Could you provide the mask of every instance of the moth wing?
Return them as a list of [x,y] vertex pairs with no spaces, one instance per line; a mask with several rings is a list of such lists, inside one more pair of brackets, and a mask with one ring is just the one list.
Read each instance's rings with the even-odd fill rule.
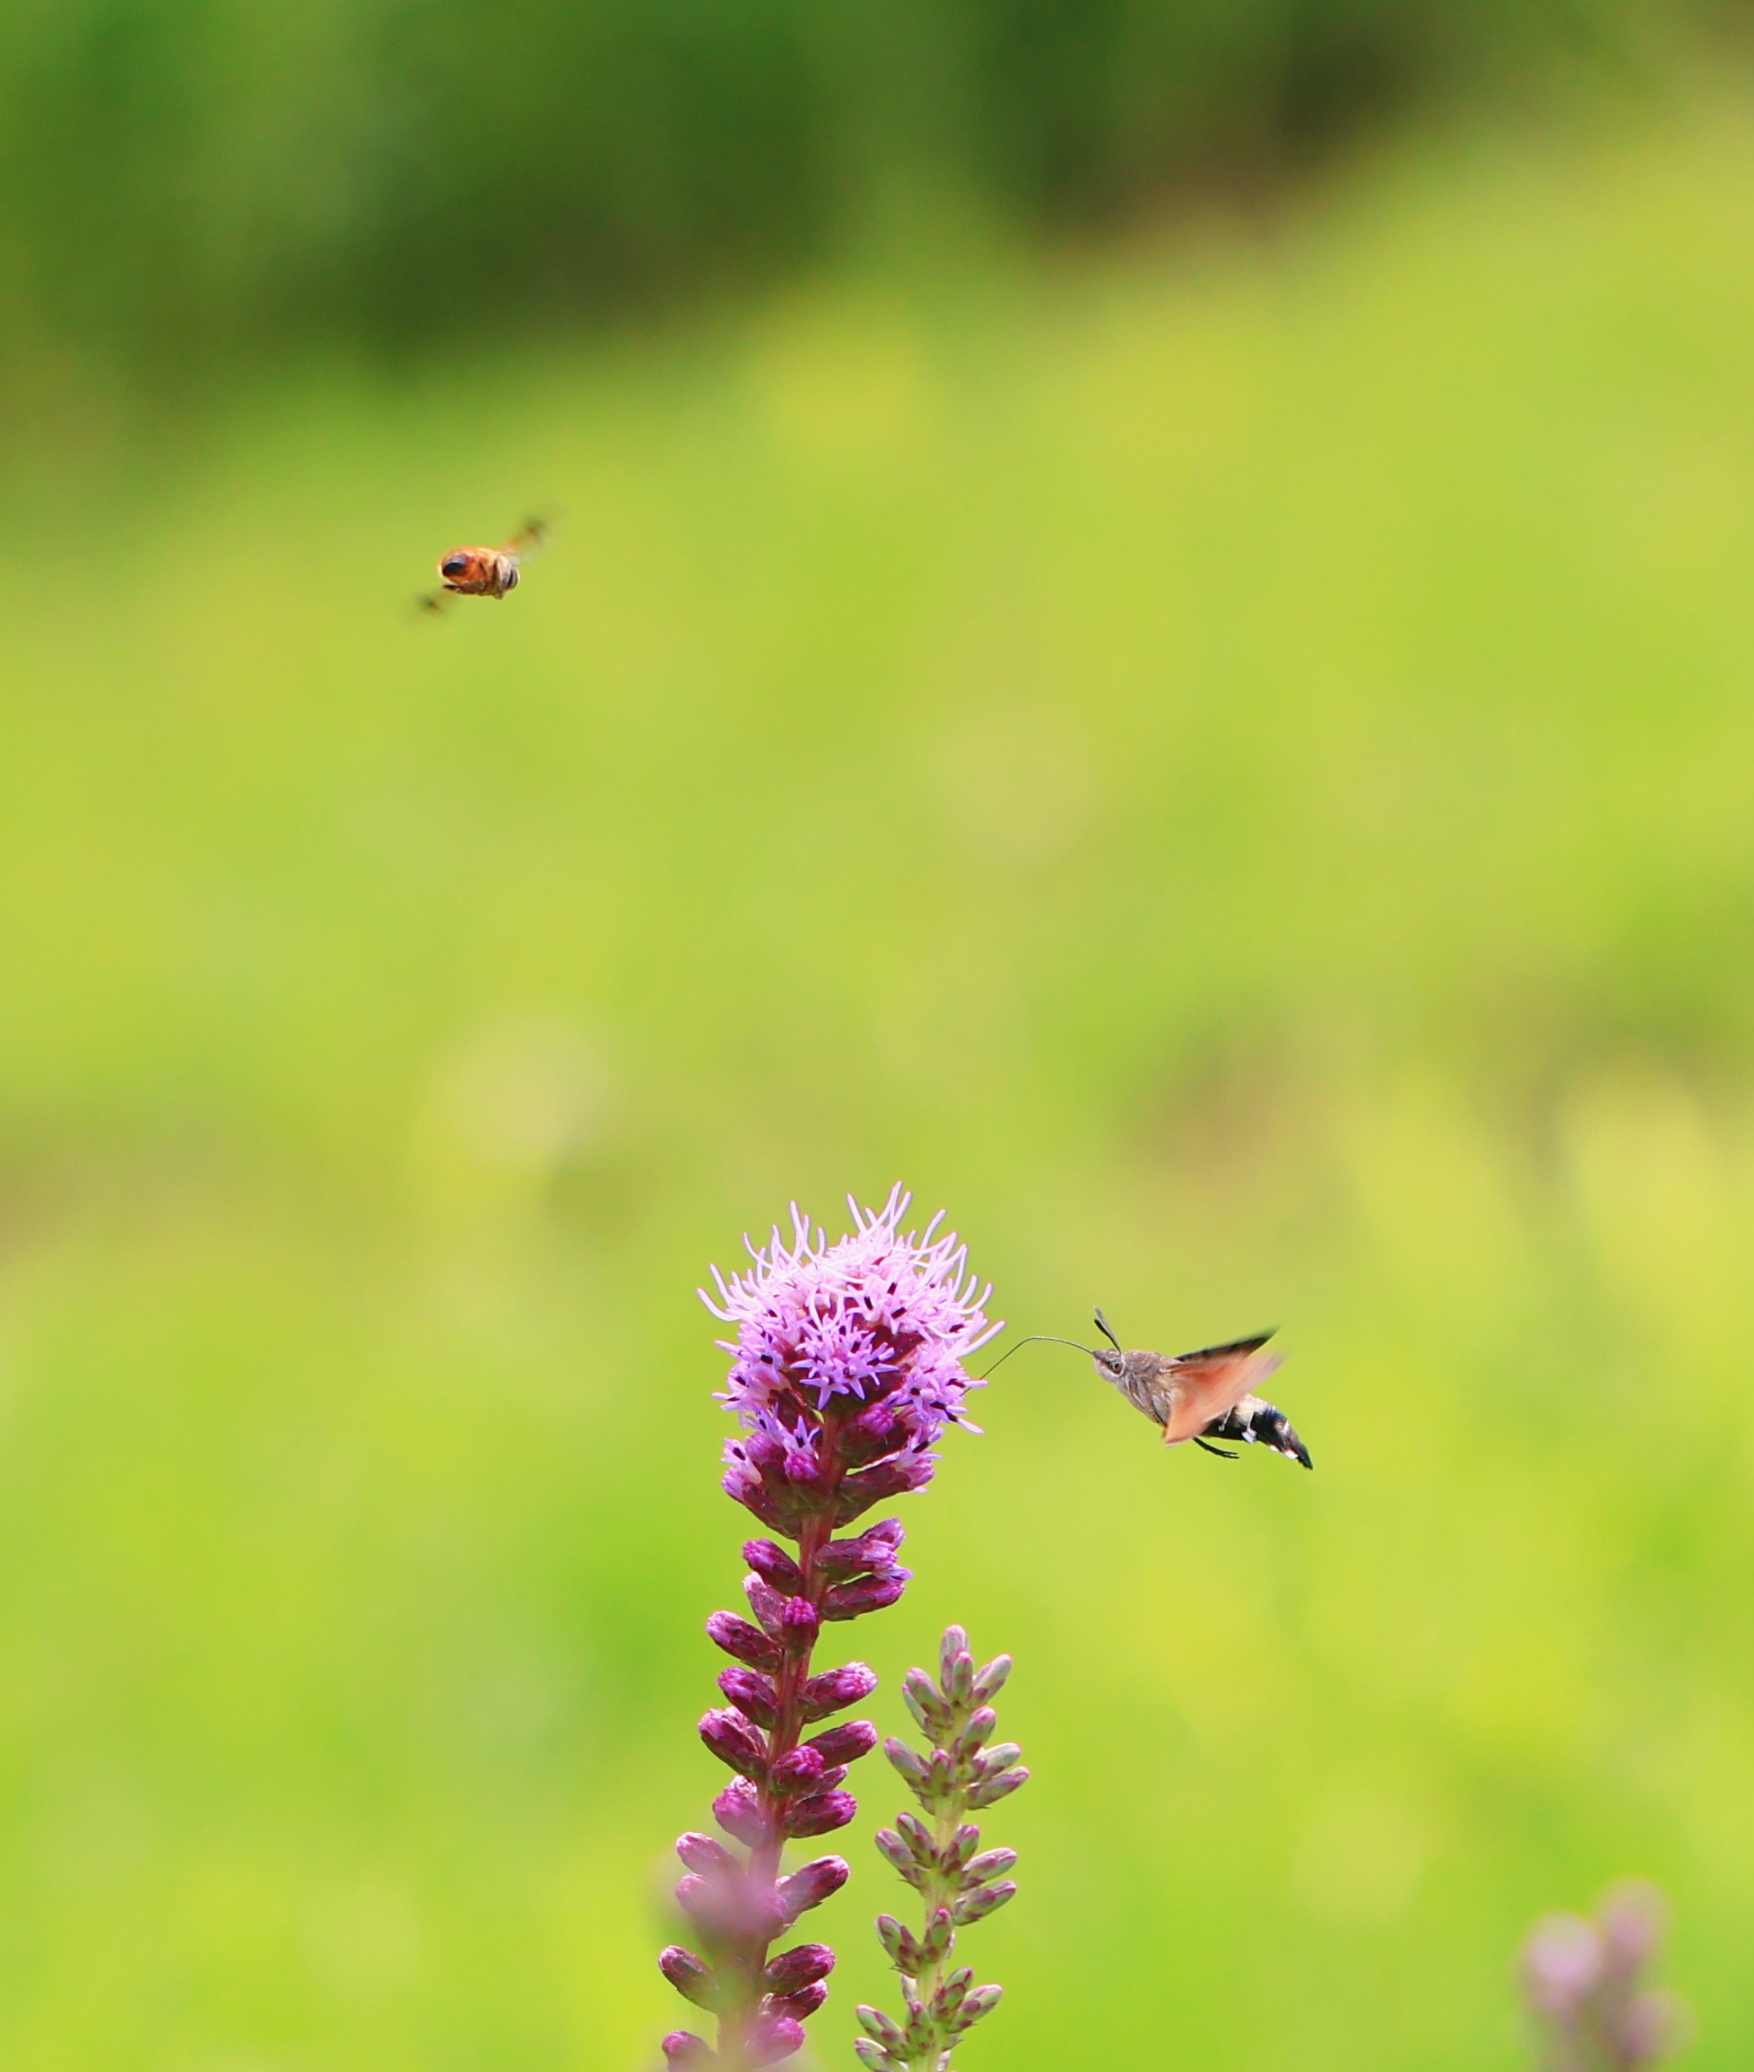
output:
[[1164,1442],[1171,1445],[1193,1438],[1215,1419],[1223,1417],[1282,1364],[1284,1355],[1263,1350],[1271,1333],[1262,1334],[1178,1356],[1168,1376],[1173,1398],[1171,1413],[1164,1425]]

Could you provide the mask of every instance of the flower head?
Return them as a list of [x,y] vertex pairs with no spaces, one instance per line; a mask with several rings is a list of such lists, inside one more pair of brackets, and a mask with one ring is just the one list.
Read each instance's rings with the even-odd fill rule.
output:
[[735,1340],[720,1342],[734,1359],[722,1400],[738,1417],[741,1433],[727,1443],[725,1487],[766,1521],[793,1535],[803,1514],[832,1505],[841,1524],[883,1497],[923,1486],[933,1471],[932,1448],[947,1422],[961,1420],[967,1392],[978,1385],[962,1363],[1002,1328],[983,1314],[990,1293],[966,1270],[966,1249],[951,1232],[939,1236],[937,1216],[917,1235],[898,1228],[911,1198],[897,1186],[880,1212],[849,1202],[855,1229],[832,1244],[795,1205],[790,1242],[776,1229],[766,1250],[751,1249],[753,1268],[728,1280],[714,1269],[716,1297],[701,1291],[711,1313],[738,1328]]

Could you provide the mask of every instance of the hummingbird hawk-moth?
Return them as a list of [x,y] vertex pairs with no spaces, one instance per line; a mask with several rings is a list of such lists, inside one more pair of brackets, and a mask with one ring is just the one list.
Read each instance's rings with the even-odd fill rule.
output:
[[1170,1357],[1145,1349],[1123,1349],[1099,1307],[1093,1320],[1110,1345],[1101,1349],[1054,1337],[1045,1340],[1070,1345],[1090,1356],[1100,1375],[1137,1409],[1160,1426],[1166,1446],[1192,1441],[1204,1450],[1232,1460],[1239,1457],[1213,1441],[1261,1444],[1309,1469],[1314,1467],[1306,1447],[1282,1411],[1254,1392],[1282,1363],[1283,1356],[1265,1350],[1269,1332]]

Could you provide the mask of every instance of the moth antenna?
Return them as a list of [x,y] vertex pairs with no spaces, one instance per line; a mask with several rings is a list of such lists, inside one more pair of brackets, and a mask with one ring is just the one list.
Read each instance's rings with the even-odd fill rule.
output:
[[1093,1358],[1097,1356],[1092,1349],[1076,1341],[1072,1341],[1046,1334],[1037,1334],[1019,1340],[995,1361],[978,1379],[985,1380],[1014,1353],[1030,1343],[1049,1342],[1070,1346]]
[[1102,1309],[1099,1307],[1094,1310],[1094,1320],[1098,1328],[1109,1341],[1116,1351],[1122,1350],[1120,1343],[1109,1324]]

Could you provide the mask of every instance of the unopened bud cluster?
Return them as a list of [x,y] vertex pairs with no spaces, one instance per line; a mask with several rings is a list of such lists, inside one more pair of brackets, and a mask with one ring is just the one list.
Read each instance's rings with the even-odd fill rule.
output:
[[1661,1894],[1647,1884],[1629,1879],[1605,1893],[1593,1918],[1559,1913],[1537,1922],[1523,1948],[1521,1974],[1525,1999],[1540,2028],[1547,2072],[1637,2072],[1674,2054],[1689,2027],[1686,2006],[1673,1994],[1649,1987],[1645,1978],[1661,1943],[1666,1911]]
[[918,1933],[891,1915],[878,1917],[877,1933],[904,1986],[905,2018],[900,2021],[871,2006],[856,2011],[865,2033],[854,2048],[870,2072],[948,2072],[949,2055],[957,2040],[997,2004],[1003,1990],[997,1985],[975,1986],[973,1970],[953,1964],[956,1931],[993,1913],[1015,1895],[1015,1852],[1006,1848],[980,1849],[980,1829],[966,1816],[995,1804],[1020,1786],[1030,1773],[1020,1765],[1020,1747],[993,1739],[997,1721],[992,1701],[1010,1673],[1011,1658],[1003,1655],[977,1669],[962,1628],[951,1626],[941,1642],[939,1681],[917,1667],[904,1679],[903,1697],[932,1744],[924,1753],[895,1737],[885,1742],[885,1754],[913,1791],[922,1813],[904,1812],[875,1838],[880,1852],[923,1900],[923,1922]]
[[744,1544],[746,1615],[719,1610],[706,1621],[707,1635],[732,1661],[717,1677],[724,1703],[699,1721],[703,1743],[733,1774],[711,1807],[724,1841],[693,1832],[676,1844],[686,1872],[675,1891],[699,1950],[670,1945],[658,1960],[665,1977],[687,2000],[717,2018],[716,2044],[684,2029],[663,2039],[672,2072],[752,2072],[791,2056],[804,2042],[803,2021],[825,2002],[835,1953],[823,1942],[801,1943],[774,1955],[771,1946],[848,1879],[847,1862],[830,1854],[780,1876],[784,1844],[834,1833],[856,1816],[847,1767],[876,1746],[876,1730],[865,1721],[825,1724],[875,1691],[878,1678],[861,1661],[815,1672],[811,1657],[824,1629],[894,1604],[910,1577],[898,1561],[904,1528],[894,1517],[834,1538],[883,1498],[925,1486],[936,1467],[932,1448],[972,1385],[960,1361],[992,1333],[955,1238],[899,1233],[908,1198],[898,1190],[879,1214],[854,1209],[856,1231],[832,1246],[797,1213],[791,1245],[776,1237],[747,1274],[717,1281],[713,1312],[738,1328],[726,1401],[740,1428],[726,1448],[725,1491],[796,1551],[763,1537]]

